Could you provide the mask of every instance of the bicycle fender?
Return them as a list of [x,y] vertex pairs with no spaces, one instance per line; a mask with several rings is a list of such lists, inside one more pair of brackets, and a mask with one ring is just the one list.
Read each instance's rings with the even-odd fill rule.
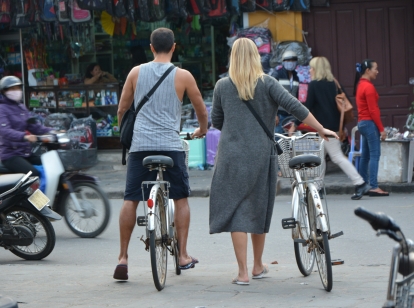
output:
[[148,201],[145,202],[145,206],[147,206],[148,213],[147,214],[147,227],[148,231],[153,231],[155,227],[154,207],[159,205],[155,204],[155,203],[157,199],[157,194],[159,187],[160,189],[160,184],[154,184],[151,189],[149,196],[149,199],[152,199],[154,203],[154,205],[152,208],[148,207]]
[[308,187],[308,188],[311,192],[311,193],[315,206],[316,215],[322,229],[321,231],[324,232],[329,232],[329,230],[327,222],[326,215],[323,210],[322,202],[319,195],[318,190],[314,184],[309,182]]
[[169,237],[172,238],[174,237],[174,215],[175,205],[173,200],[169,198],[168,203],[168,207],[167,224],[169,232]]
[[[298,210],[299,212],[299,202],[298,187],[294,187],[292,197],[292,217],[297,221],[299,215]],[[296,239],[300,237],[299,236],[298,227],[292,229],[292,239]]]

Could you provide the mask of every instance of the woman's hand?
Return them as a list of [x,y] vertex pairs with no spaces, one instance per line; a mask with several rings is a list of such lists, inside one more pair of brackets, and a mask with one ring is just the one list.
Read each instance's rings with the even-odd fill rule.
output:
[[339,139],[339,136],[334,132],[330,130],[323,128],[321,129],[323,130],[318,131],[318,133],[324,140],[329,141],[328,136],[330,137],[334,137],[335,139]]
[[37,136],[35,135],[26,135],[24,136],[24,140],[25,140],[29,142],[33,143],[37,141]]
[[387,133],[384,131],[380,133],[380,138],[383,142],[387,137]]

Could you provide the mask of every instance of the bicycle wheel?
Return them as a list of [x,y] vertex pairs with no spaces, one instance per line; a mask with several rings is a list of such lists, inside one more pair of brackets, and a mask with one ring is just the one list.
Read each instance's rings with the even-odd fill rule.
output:
[[322,206],[318,192],[315,187],[315,189],[308,189],[307,194],[308,203],[309,219],[312,242],[312,250],[314,251],[319,272],[322,283],[326,291],[331,291],[333,285],[332,270],[331,258],[329,246],[328,236],[328,232],[322,232],[321,226],[319,221],[316,216],[316,205],[318,204]]
[[[296,227],[293,231],[298,238],[308,241],[310,238],[310,230],[308,217],[308,213],[306,204],[300,198],[297,187],[295,187],[292,198],[292,210],[297,213],[292,213],[296,219],[297,223]],[[305,276],[310,275],[314,266],[315,258],[314,252],[310,250],[309,243],[306,244],[294,242],[294,248],[296,261],[300,272]]]
[[154,283],[157,290],[160,291],[164,288],[167,272],[167,245],[168,235],[163,195],[160,188],[157,192],[156,198],[154,206],[154,230],[150,231],[150,249],[151,265]]
[[176,275],[180,275],[181,274],[181,270],[179,267],[179,246],[178,241],[175,234],[175,238],[173,240],[173,255],[175,271]]
[[78,212],[74,203],[69,193],[66,194],[62,203],[64,207],[63,211],[65,220],[70,230],[79,237],[86,238],[93,238],[101,234],[108,225],[110,217],[110,202],[105,192],[97,185],[89,183],[79,183],[74,186],[74,192],[81,208],[82,212]]

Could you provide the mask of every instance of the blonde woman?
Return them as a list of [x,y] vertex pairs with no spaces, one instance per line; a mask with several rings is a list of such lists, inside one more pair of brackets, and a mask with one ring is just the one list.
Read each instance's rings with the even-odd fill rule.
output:
[[224,78],[218,81],[215,87],[213,98],[212,123],[221,133],[216,160],[216,164],[211,186],[210,201],[210,233],[230,232],[239,268],[237,277],[231,282],[240,285],[249,285],[249,277],[247,263],[247,233],[251,233],[253,248],[254,262],[252,270],[252,279],[259,279],[269,272],[268,266],[262,263],[262,256],[265,240],[265,235],[269,230],[275,197],[277,175],[277,157],[274,152],[272,143],[263,129],[248,108],[243,100],[249,101],[262,120],[270,131],[274,131],[276,113],[280,106],[299,119],[314,128],[327,140],[327,135],[332,135],[337,137],[335,133],[324,128],[302,104],[282,87],[276,79],[263,73],[259,54],[256,46],[250,39],[242,38],[236,40],[231,51],[229,71],[229,78]]
[[[337,86],[336,86],[329,61],[324,57],[315,57],[310,62],[310,72],[312,81],[309,83],[307,99],[305,105],[314,115],[317,120],[325,127],[334,131],[338,131],[340,123],[340,116],[335,99],[337,92]],[[366,183],[355,168],[342,153],[341,146],[339,140],[331,140],[333,141],[325,144],[325,150],[332,162],[339,166],[350,179],[355,187],[355,192],[351,199],[356,200],[361,199],[363,195],[369,191],[370,185]],[[320,179],[323,179],[326,171],[326,164],[324,160]]]

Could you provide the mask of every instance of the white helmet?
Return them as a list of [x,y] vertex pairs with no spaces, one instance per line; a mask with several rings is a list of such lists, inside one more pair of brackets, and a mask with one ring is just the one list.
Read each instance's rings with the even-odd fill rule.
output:
[[290,50],[286,50],[288,51],[285,51],[282,57],[282,61],[289,60],[296,60],[297,62],[298,58],[296,52]]
[[20,79],[14,76],[5,76],[7,77],[3,77],[0,81],[0,91],[1,91],[5,90],[14,86],[22,85],[22,83]]

